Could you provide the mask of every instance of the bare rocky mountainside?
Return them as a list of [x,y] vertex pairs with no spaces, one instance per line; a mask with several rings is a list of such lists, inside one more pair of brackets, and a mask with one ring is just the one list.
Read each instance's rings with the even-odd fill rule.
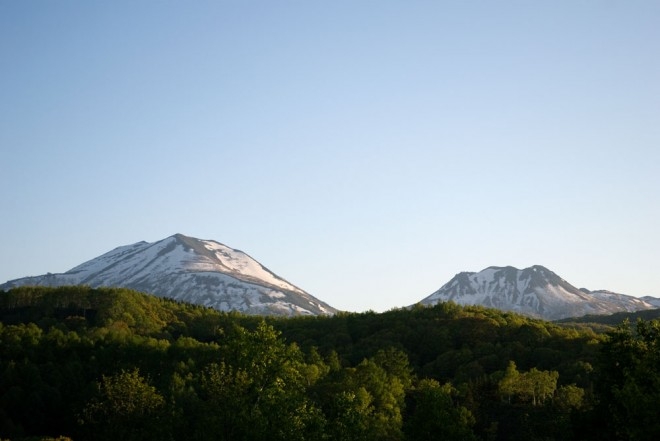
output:
[[123,287],[177,300],[208,306],[223,311],[238,311],[249,314],[272,315],[322,315],[336,313],[335,309],[273,273],[245,253],[211,240],[202,240],[178,234],[153,243],[141,242],[117,248],[61,274],[50,274],[13,280],[1,285],[0,289],[6,290],[15,287],[29,285],[45,286],[88,285],[94,287]]
[[438,290],[421,301],[422,304],[433,304],[449,300],[461,305],[477,305],[515,312],[534,317],[550,320],[583,316],[588,314],[599,315],[625,311],[631,312],[640,310],[660,308],[660,299],[652,297],[637,298],[604,290],[591,291],[584,288],[578,289],[545,267],[537,265],[521,270],[510,266],[504,267],[489,267],[479,272],[463,272],[458,274]]

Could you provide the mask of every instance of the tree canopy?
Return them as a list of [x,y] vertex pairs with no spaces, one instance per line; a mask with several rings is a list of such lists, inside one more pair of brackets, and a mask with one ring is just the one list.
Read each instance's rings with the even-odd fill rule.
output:
[[626,322],[604,335],[588,328],[560,325],[480,307],[461,307],[450,303],[393,310],[382,313],[341,313],[331,317],[265,318],[218,311],[120,289],[23,287],[0,293],[0,439],[143,440],[281,440],[408,440],[427,439],[486,440],[655,439],[660,433],[654,406],[660,396],[659,324],[655,321]]

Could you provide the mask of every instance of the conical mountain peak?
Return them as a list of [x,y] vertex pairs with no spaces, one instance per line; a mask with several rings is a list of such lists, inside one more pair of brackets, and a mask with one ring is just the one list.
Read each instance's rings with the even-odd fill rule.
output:
[[25,285],[41,285],[54,286],[83,284],[95,287],[102,286],[126,287],[160,296],[212,307],[224,311],[235,310],[251,314],[282,315],[300,315],[333,314],[335,309],[270,271],[246,253],[212,240],[202,240],[179,233],[153,243],[142,242],[120,247],[82,264],[64,273],[18,279],[1,285],[0,290]]

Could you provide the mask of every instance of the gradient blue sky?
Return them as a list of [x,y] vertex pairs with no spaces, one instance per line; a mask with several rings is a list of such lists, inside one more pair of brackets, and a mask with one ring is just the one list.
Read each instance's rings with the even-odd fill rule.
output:
[[159,240],[176,233],[215,240],[243,250],[286,279],[339,309],[381,311],[422,300],[460,271],[477,271],[489,266],[543,264],[576,286],[610,290],[638,296],[660,293],[660,1],[194,1],[0,1],[0,15],[0,282],[24,276],[63,271],[123,244]]

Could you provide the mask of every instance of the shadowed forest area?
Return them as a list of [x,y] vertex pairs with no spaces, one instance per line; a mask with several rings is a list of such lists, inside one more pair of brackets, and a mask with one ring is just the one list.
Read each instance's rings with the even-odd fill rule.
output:
[[648,440],[660,437],[657,404],[660,400],[660,322],[653,320],[624,321],[614,326],[545,322],[481,307],[462,307],[449,303],[376,313],[342,313],[329,317],[280,318],[248,316],[179,303],[123,289],[23,287],[0,293],[0,440],[256,440]]

